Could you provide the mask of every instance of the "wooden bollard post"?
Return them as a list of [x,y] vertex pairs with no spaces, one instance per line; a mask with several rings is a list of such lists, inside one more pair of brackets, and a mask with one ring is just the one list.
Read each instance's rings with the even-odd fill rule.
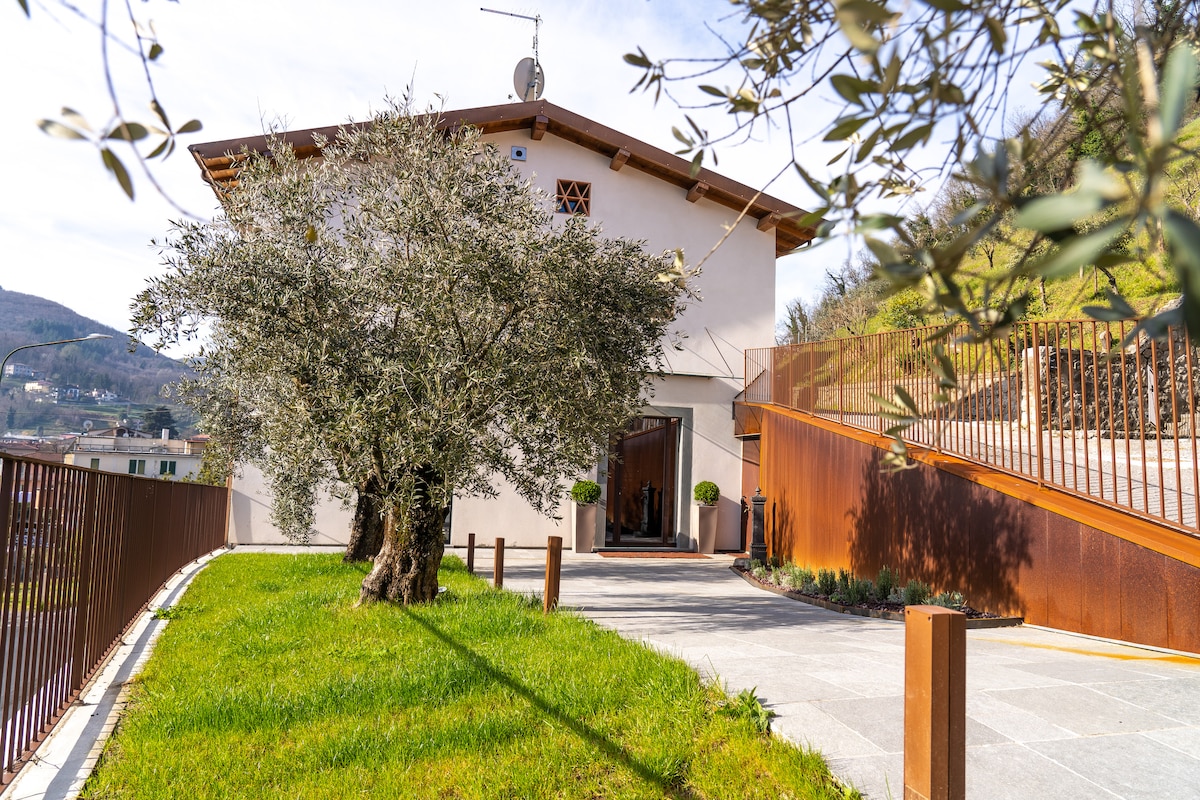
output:
[[549,536],[548,540],[546,560],[545,588],[544,593],[544,613],[548,614],[557,607],[559,594],[562,557],[562,536]]
[[905,678],[903,779],[905,800],[962,800],[965,796],[965,713],[966,617],[960,612],[937,606],[908,606],[905,610]]
[[493,583],[496,588],[502,587],[503,583],[504,547],[504,537],[498,537],[495,539],[494,572]]
[[469,574],[474,574],[475,533],[471,533],[468,533],[466,566]]

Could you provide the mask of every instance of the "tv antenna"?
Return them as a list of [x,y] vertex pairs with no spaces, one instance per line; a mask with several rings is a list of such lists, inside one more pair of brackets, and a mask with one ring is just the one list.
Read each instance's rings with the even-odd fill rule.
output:
[[535,29],[533,39],[533,57],[523,59],[519,61],[514,72],[514,88],[518,97],[525,102],[534,101],[540,99],[544,90],[544,76],[539,59],[539,33],[541,21],[540,15],[530,16],[504,11],[481,7],[481,11],[527,20],[535,22]]

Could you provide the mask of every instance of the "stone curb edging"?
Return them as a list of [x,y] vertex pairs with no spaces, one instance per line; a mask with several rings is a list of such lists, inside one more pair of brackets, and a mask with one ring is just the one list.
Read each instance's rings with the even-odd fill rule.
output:
[[[742,571],[731,565],[729,569],[752,586],[762,590],[829,610],[842,613],[891,621],[904,622],[904,614],[900,612],[846,606],[826,600],[809,596],[795,591],[761,583],[747,573]],[[983,629],[1019,626],[1023,624],[1023,617],[993,617],[991,618],[967,618],[966,629]]]

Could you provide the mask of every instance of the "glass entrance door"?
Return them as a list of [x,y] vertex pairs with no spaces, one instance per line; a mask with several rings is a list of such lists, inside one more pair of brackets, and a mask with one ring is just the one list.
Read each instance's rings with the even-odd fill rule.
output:
[[675,542],[676,471],[680,418],[668,417],[643,417],[634,421],[618,438],[614,447],[615,457],[609,461],[606,514],[606,546],[673,546]]

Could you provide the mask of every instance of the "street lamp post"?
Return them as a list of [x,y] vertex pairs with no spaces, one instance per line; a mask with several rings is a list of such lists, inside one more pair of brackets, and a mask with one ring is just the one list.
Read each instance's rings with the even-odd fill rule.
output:
[[93,333],[82,337],[24,345],[16,348],[9,352],[0,362],[0,382],[1,384],[4,376],[4,368],[9,358],[19,351],[32,348],[39,347],[102,339],[112,339],[111,335],[97,333]]

